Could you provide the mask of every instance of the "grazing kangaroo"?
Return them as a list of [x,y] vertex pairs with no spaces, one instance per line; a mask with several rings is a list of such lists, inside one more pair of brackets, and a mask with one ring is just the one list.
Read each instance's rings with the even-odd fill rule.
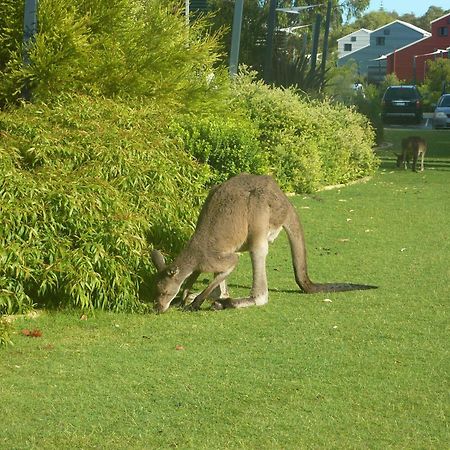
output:
[[424,157],[427,150],[427,143],[423,138],[415,136],[412,136],[402,139],[402,154],[396,154],[397,158],[397,167],[403,166],[406,171],[408,165],[411,158],[413,159],[412,170],[416,172],[416,166],[417,160],[420,155],[421,159],[421,171],[425,170],[424,169]]
[[[307,272],[305,241],[301,224],[295,209],[281,189],[270,176],[239,174],[211,190],[201,211],[195,231],[186,246],[170,265],[166,266],[163,256],[156,249],[152,253],[152,259],[159,272],[158,276],[156,306],[159,313],[166,311],[184,283],[185,285],[182,296],[183,302],[188,298],[191,287],[202,272],[210,272],[215,274],[214,280],[188,305],[190,309],[199,309],[204,300],[212,293],[220,289],[222,295],[214,304],[215,309],[247,307],[253,305],[265,305],[268,301],[268,287],[265,266],[269,243],[273,242],[283,227],[287,233],[289,239],[295,278],[300,289],[306,293],[370,289],[376,287],[357,284],[318,284],[311,281]],[[238,252],[250,251],[253,271],[253,281],[249,298],[228,299],[225,281],[238,262]]]

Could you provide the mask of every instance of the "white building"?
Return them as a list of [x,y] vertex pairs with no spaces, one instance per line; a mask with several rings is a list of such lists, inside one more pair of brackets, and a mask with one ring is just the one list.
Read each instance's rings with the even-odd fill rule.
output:
[[371,30],[365,29],[363,28],[359,30],[349,34],[337,40],[338,44],[338,57],[339,59],[353,52],[369,45],[370,41],[370,36]]

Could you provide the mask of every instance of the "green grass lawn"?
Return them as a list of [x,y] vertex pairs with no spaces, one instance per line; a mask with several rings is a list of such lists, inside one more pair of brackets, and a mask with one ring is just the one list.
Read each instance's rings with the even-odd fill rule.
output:
[[[302,218],[307,240],[311,278],[323,282],[345,281],[379,285],[378,290],[314,295],[299,295],[292,273],[288,245],[284,234],[273,244],[268,260],[270,303],[263,308],[188,313],[173,309],[163,315],[124,315],[98,313],[80,321],[80,312],[43,312],[36,319],[20,318],[14,322],[13,345],[0,350],[0,449],[144,449],[165,448],[219,449],[228,448],[265,449],[341,448],[400,449],[447,449],[449,445],[449,394],[448,313],[450,270],[450,132],[422,132],[430,145],[424,173],[397,170],[388,151],[380,153],[384,162],[376,176],[368,182],[292,199]],[[247,295],[251,282],[249,258],[244,255],[229,284],[234,295]],[[406,132],[386,131],[386,139],[397,145]],[[34,338],[21,335],[22,328],[42,330],[42,337]]]

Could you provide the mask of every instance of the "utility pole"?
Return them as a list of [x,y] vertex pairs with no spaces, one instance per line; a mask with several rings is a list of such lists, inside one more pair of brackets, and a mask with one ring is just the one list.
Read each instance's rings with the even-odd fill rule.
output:
[[231,45],[230,58],[229,71],[231,76],[235,76],[237,74],[239,55],[240,41],[242,21],[243,11],[243,4],[244,0],[236,0],[234,9],[234,13],[232,29],[232,40]]
[[24,61],[27,65],[30,63],[27,46],[34,40],[35,35],[37,32],[37,18],[38,0],[25,0],[24,12],[23,43],[25,44]]
[[189,26],[190,22],[190,17],[189,19],[190,11],[190,0],[185,0],[185,17],[186,25]]
[[317,14],[313,32],[313,43],[311,57],[311,72],[315,71],[316,67],[317,60],[318,46],[320,30],[321,22],[322,18],[321,14]]
[[[24,8],[23,33],[23,41],[24,45],[23,60],[25,65],[29,65],[31,62],[29,54],[29,46],[33,43],[35,36],[37,32],[37,20],[38,0],[25,0]],[[30,89],[27,83],[23,86],[22,93],[22,97],[28,102],[31,98],[31,94]]]
[[274,34],[276,19],[276,12],[277,0],[270,0],[267,32],[266,47],[265,65],[264,70],[264,78],[265,82],[269,84],[272,80],[273,51],[273,46]]
[[326,67],[326,63],[328,50],[328,41],[330,28],[331,16],[332,2],[333,1],[329,0],[328,1],[325,26],[324,37],[323,50],[321,68],[321,72],[322,84],[324,79]]

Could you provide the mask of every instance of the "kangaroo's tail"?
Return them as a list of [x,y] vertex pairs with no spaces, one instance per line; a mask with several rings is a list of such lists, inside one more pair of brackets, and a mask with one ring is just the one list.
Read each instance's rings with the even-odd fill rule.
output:
[[292,262],[296,281],[301,290],[306,293],[329,292],[339,292],[357,290],[377,289],[377,286],[348,283],[315,283],[311,281],[307,272],[306,249],[303,230],[297,214],[293,206],[291,204],[291,210],[285,222],[284,227],[288,236],[291,249]]

